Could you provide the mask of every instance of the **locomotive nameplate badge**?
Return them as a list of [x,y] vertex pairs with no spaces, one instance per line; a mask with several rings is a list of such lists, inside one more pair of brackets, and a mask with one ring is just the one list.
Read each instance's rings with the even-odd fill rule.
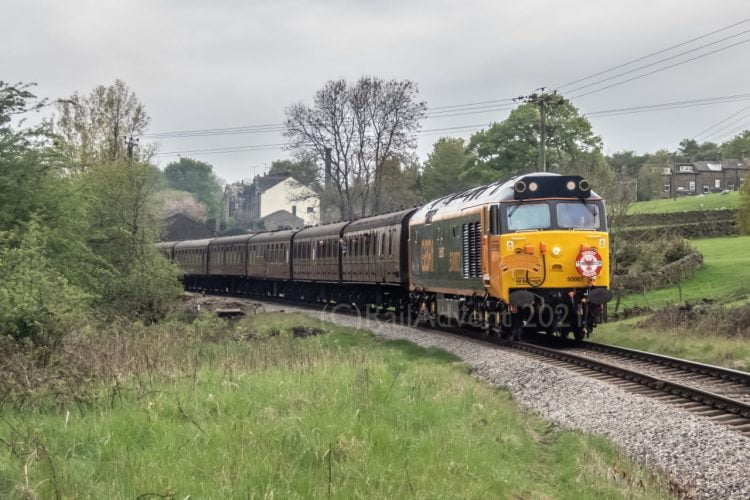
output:
[[438,251],[439,258],[444,258],[445,254],[445,248],[441,246]]
[[595,278],[600,273],[603,266],[603,262],[601,257],[597,251],[593,250],[585,250],[580,252],[575,262],[575,266],[578,273],[587,278]]
[[540,269],[540,264],[537,257],[533,255],[522,253],[517,253],[502,258],[501,269],[504,273],[509,270],[515,271],[520,270],[538,272]]

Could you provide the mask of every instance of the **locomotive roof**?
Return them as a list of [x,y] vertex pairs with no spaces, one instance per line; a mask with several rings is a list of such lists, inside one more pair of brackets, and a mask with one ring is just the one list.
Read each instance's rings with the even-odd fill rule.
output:
[[174,241],[170,241],[166,242],[160,242],[153,245],[157,248],[171,248],[175,246],[180,242]]
[[344,232],[347,233],[355,231],[363,230],[401,223],[412,214],[418,210],[415,208],[410,208],[410,209],[359,219],[352,222],[346,228]]
[[[514,201],[514,184],[525,177],[559,177],[561,174],[536,172],[513,177],[507,180],[473,188],[457,193],[444,196],[425,204],[415,212],[411,219],[409,224],[424,223],[428,214],[431,213],[434,218],[438,219],[447,214],[457,215],[466,210],[492,203],[497,203],[507,201]],[[601,198],[592,192],[589,199],[593,200]]]

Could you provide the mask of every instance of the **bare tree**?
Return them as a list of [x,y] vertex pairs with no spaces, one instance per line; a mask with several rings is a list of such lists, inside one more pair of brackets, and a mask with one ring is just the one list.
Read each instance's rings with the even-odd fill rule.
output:
[[[398,158],[406,162],[411,157],[416,146],[416,132],[426,109],[426,103],[417,101],[417,85],[407,80],[385,81],[376,77],[363,77],[352,86],[343,79],[329,82],[315,94],[313,105],[295,104],[287,108],[284,135],[291,140],[290,149],[301,156],[314,157],[318,160],[318,168],[323,170],[327,148],[331,150],[331,188],[335,191],[337,204],[342,216],[348,219],[380,211],[383,163],[389,158]],[[320,178],[326,177],[322,172]]]
[[[82,96],[76,92],[68,98],[58,102],[59,115],[54,128],[64,142],[63,147],[69,156],[85,168],[95,161],[114,161],[124,158],[128,155],[127,140],[138,136],[144,132],[150,121],[143,105],[126,83],[118,79],[110,87],[98,86],[88,95]],[[138,153],[133,153],[141,159],[147,159],[153,152],[153,148],[142,144]]]

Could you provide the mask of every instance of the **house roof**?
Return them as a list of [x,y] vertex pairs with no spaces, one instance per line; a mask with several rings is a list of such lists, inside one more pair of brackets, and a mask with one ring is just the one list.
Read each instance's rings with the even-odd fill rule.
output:
[[748,166],[742,161],[734,159],[719,161],[697,161],[693,163],[695,172],[721,172],[722,170],[733,169],[748,169]]
[[290,175],[287,174],[283,175],[267,175],[254,178],[255,189],[262,193],[280,183],[291,177]]

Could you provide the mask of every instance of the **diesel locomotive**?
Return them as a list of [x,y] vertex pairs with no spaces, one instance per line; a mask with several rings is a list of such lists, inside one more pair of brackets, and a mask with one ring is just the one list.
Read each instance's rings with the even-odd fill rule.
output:
[[351,304],[361,307],[376,307],[429,321],[445,320],[480,327],[500,335],[518,338],[525,329],[583,339],[602,321],[612,294],[609,288],[609,247],[604,200],[592,191],[588,181],[579,176],[534,173],[448,195],[413,209],[320,226],[202,240],[158,243],[159,249],[181,267],[186,290],[231,292],[259,296],[275,296],[331,304]]

